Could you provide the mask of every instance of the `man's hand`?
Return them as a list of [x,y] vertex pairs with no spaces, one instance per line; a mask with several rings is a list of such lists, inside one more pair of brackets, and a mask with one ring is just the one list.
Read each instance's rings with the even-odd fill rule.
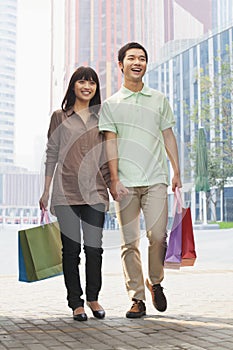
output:
[[120,201],[121,201],[123,197],[129,193],[128,189],[118,180],[116,181],[112,181],[111,184],[110,192],[114,200],[119,202]]
[[182,187],[182,183],[180,179],[180,176],[178,175],[174,175],[172,179],[172,191],[174,192],[176,187],[180,188]]

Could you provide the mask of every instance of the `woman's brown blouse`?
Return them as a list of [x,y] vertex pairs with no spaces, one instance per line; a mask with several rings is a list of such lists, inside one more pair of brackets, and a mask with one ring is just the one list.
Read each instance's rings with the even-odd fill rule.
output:
[[98,116],[92,113],[86,124],[83,121],[80,116],[72,110],[65,112],[58,110],[52,114],[48,133],[48,140],[46,152],[45,172],[45,176],[53,177],[53,184],[51,202],[51,213],[55,205],[75,205],[104,203],[108,209],[109,198],[107,189],[110,185],[110,175],[106,160],[104,139],[104,135],[98,131]]

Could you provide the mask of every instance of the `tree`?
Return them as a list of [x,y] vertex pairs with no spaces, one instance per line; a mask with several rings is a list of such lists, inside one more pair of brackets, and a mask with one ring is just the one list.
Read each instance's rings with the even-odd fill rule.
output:
[[[213,202],[215,209],[214,216],[216,219],[216,207],[218,194],[222,191],[224,187],[233,176],[233,88],[233,74],[232,55],[226,46],[226,50],[213,61],[213,66],[209,65],[206,69],[201,69],[197,76],[197,81],[199,85],[199,98],[193,107],[191,117],[194,123],[195,131],[201,124],[205,129],[207,134],[208,152],[208,161],[209,183],[212,189],[208,195],[208,203]],[[195,142],[192,146],[192,156],[194,159],[195,147]]]

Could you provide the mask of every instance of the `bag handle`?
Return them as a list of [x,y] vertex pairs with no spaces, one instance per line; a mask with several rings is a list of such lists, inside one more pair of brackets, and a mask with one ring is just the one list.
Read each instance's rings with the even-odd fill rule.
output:
[[51,222],[50,218],[49,217],[48,210],[44,209],[42,209],[41,212],[41,218],[40,223],[42,226],[45,222],[47,224]]
[[177,186],[175,189],[174,195],[173,210],[173,216],[175,216],[176,210],[178,214],[182,213],[182,209],[183,203],[180,190]]

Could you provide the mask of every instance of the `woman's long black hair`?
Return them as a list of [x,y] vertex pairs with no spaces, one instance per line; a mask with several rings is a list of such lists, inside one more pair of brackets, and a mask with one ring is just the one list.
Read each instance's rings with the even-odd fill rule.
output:
[[91,80],[95,82],[96,84],[96,92],[93,98],[90,100],[89,107],[91,111],[98,114],[101,104],[100,88],[99,79],[97,73],[90,67],[86,67],[82,66],[78,68],[77,68],[71,77],[70,80],[68,87],[61,106],[62,110],[66,112],[72,107],[74,106],[76,98],[74,91],[74,86],[76,81],[79,80]]

